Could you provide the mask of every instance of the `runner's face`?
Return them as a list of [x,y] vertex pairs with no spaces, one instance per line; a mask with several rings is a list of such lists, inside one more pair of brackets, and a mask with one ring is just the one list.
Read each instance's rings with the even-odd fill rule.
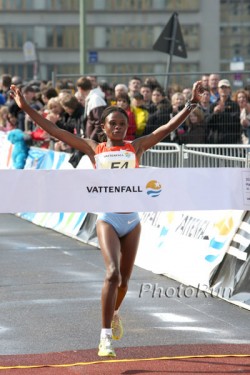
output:
[[114,112],[112,113],[111,113],[106,117],[105,122],[103,127],[108,139],[115,140],[122,140],[125,138],[128,126],[127,118],[121,113],[119,112]]

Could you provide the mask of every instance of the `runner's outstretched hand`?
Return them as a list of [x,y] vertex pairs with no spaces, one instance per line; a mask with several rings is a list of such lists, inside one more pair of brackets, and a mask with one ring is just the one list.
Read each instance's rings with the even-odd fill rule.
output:
[[204,91],[204,89],[201,81],[196,81],[193,85],[192,92],[191,103],[197,103],[199,102]]
[[27,105],[27,103],[21,91],[17,86],[13,85],[10,86],[11,92],[11,96],[15,101],[18,106],[22,109],[24,109],[25,105]]

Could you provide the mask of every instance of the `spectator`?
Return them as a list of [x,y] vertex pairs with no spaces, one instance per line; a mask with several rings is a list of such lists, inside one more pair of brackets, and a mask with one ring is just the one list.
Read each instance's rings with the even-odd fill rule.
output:
[[[170,115],[170,117],[173,117],[183,109],[185,105],[185,98],[182,92],[176,92],[172,95],[171,99],[172,111]],[[174,131],[170,135],[171,142],[178,142],[179,136],[179,134],[183,134],[186,130],[186,127],[185,122]]]
[[204,92],[203,93],[200,99],[199,105],[201,110],[203,111],[205,117],[210,114],[210,109],[211,105],[210,98],[210,92],[208,87],[203,87]]
[[[18,107],[13,99],[12,98],[8,104],[9,110],[9,111],[13,116],[17,118],[17,128],[18,128],[23,131],[32,131],[34,127],[34,123],[33,122],[29,117],[30,116],[26,116],[24,112]],[[26,100],[35,110],[39,110],[40,109],[40,105],[35,101],[36,97],[36,93],[35,89],[28,85],[21,88],[24,96]]]
[[138,92],[136,92],[133,97],[131,101],[131,108],[135,116],[136,126],[136,137],[140,137],[143,133],[146,126],[149,114],[147,110],[144,106],[144,102],[143,95]]
[[118,83],[118,85],[117,83],[114,89],[115,92],[115,96],[117,96],[122,93],[126,93],[127,95],[128,91],[128,87],[124,84],[122,83]]
[[13,84],[19,87],[22,87],[23,85],[23,79],[19,76],[13,76],[11,82],[11,84]]
[[75,94],[75,96],[81,105],[85,108],[85,98],[78,90]]
[[217,101],[219,98],[218,83],[220,78],[218,74],[210,74],[209,77],[208,84],[210,91],[210,102],[213,103],[217,102]]
[[61,119],[57,122],[57,126],[68,131],[77,135],[82,136],[84,135],[84,108],[73,94],[66,94],[60,98],[60,103],[64,111],[61,115]]
[[[73,94],[75,90],[74,84],[69,80],[67,79],[62,79],[64,80],[57,81],[56,84],[56,90],[58,93],[58,94],[63,90],[67,90],[68,93]],[[48,83],[47,85],[48,89],[50,85]],[[52,88],[52,85],[51,86]]]
[[[48,113],[46,118],[53,122],[60,128],[69,131],[69,132],[79,136],[84,136],[84,107],[80,104],[75,95],[66,93],[59,98],[59,102],[64,112],[58,113],[61,107],[57,106],[58,110]],[[74,150],[65,143],[61,141],[58,141],[53,138],[54,144],[54,151],[62,151],[72,153]]]
[[12,76],[8,74],[2,74],[0,81],[0,104],[3,105],[5,104],[8,98],[9,94],[10,87],[12,82]]
[[239,104],[240,112],[240,122],[243,128],[242,137],[242,143],[246,144],[246,143],[250,144],[250,109],[249,96],[247,91],[243,89],[239,89],[241,90],[237,90],[233,97],[234,101]]
[[39,87],[41,92],[45,89],[53,86],[51,81],[43,80],[40,81],[40,85]]
[[0,109],[0,131],[4,131],[5,132],[11,129],[8,128],[8,119],[9,111],[8,106],[1,106]]
[[119,83],[115,85],[114,89],[114,93],[113,97],[110,101],[110,105],[116,105],[116,97],[120,94],[128,94],[128,88],[125,84],[121,83]]
[[198,107],[193,110],[188,119],[186,119],[185,123],[187,127],[187,129],[184,134],[179,134],[179,143],[182,144],[189,144],[187,143],[196,144],[205,144],[206,142],[206,126],[204,120],[205,117],[203,111],[199,108]]
[[172,110],[173,113],[175,114],[179,112],[184,106],[186,101],[185,98],[185,97],[182,92],[177,92],[173,94],[171,98]]
[[153,91],[156,87],[160,87],[161,85],[158,80],[154,77],[148,77],[144,80],[144,84],[148,86],[150,86],[151,90]]
[[107,104],[104,98],[104,94],[99,87],[92,89],[92,84],[90,80],[84,77],[82,77],[77,80],[76,86],[77,84],[77,89],[85,98],[85,117],[86,121],[84,129],[84,136],[91,139],[98,141],[101,134],[103,133],[100,122],[101,115],[104,109],[106,108]]
[[152,96],[153,89],[152,91],[151,86],[146,84],[142,84],[141,89],[140,87],[140,92],[143,96],[144,100],[144,106],[148,111],[149,113],[153,113],[155,110],[156,109],[154,103],[153,105]]
[[[54,97],[50,98],[47,104],[47,108],[46,112],[43,112],[43,116],[51,121],[56,124],[56,123],[60,124],[60,120],[63,123],[66,119],[66,114],[61,104],[61,102],[59,96]],[[54,149],[55,149],[55,143],[59,140],[57,140],[52,137],[50,137],[49,148]]]
[[157,108],[158,104],[162,102],[165,98],[165,94],[163,88],[160,86],[158,86],[153,89],[151,99],[152,99],[152,103],[154,107],[154,112]]
[[201,78],[202,86],[207,88],[208,86],[209,88],[209,74],[203,74]]
[[129,94],[120,93],[116,98],[116,105],[119,107],[123,108],[126,112],[128,116],[128,128],[125,140],[130,140],[130,141],[135,139],[136,131],[136,125],[135,116],[131,109],[130,104],[130,99],[128,95]]
[[249,84],[245,86],[244,89],[247,93],[248,95],[248,100],[250,103],[250,85]]
[[57,96],[58,97],[54,97],[50,98],[47,104],[47,113],[52,113],[57,116],[58,116],[58,120],[64,114],[64,110],[62,106],[60,98]]
[[109,83],[105,81],[101,81],[99,86],[102,91],[103,91],[104,95],[104,100],[106,101],[107,105],[112,105],[112,101],[114,96],[114,91],[111,85],[109,85]]
[[91,81],[92,89],[96,89],[99,85],[98,83],[97,76],[93,75],[88,75],[90,76],[85,77]]
[[128,96],[129,94],[130,98],[133,98],[136,93],[140,93],[140,89],[142,82],[140,78],[135,76],[129,80],[128,87]]
[[44,110],[48,109],[47,108],[48,101],[52,98],[57,97],[58,95],[58,93],[55,88],[51,87],[47,88],[47,87],[42,90],[41,91],[41,97],[44,104]]
[[217,144],[241,144],[241,134],[240,113],[240,109],[238,104],[230,98],[231,91],[231,87],[230,82],[226,79],[221,79],[218,84],[219,99],[211,105],[210,111],[210,115],[206,118],[208,133],[208,143]]
[[[161,87],[157,87],[153,90],[152,95],[152,101],[154,105],[155,109],[155,111],[149,115],[145,129],[143,135],[147,135],[151,133],[155,130],[160,126],[170,120],[171,106],[171,104],[168,99],[167,99],[163,90]],[[167,137],[162,140],[162,142],[170,142],[170,135],[167,136]]]
[[[36,89],[30,85],[27,85],[22,88],[22,90],[23,94],[28,103],[35,109],[38,111],[41,109],[41,102],[37,100],[36,91]],[[31,118],[27,115],[25,115],[24,122],[24,128],[25,132],[29,131],[33,131],[36,127],[36,126]]]
[[183,94],[185,98],[185,103],[186,101],[187,103],[188,99],[189,101],[192,95],[192,89],[187,87],[182,90],[182,94]]
[[166,90],[167,95],[166,93],[166,95],[169,100],[172,101],[172,98],[173,94],[177,93],[182,92],[182,89],[180,85],[176,83],[171,84]]

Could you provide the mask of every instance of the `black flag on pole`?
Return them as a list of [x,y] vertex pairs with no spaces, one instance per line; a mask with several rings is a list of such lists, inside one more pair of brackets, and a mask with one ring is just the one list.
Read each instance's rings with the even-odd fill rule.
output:
[[[153,49],[162,52],[170,54],[172,50],[173,55],[184,58],[187,58],[187,56],[185,44],[183,39],[180,25],[178,19],[176,11],[172,16],[153,46]],[[171,43],[173,42],[174,44],[173,49]],[[174,30],[175,26],[176,28],[174,33]]]

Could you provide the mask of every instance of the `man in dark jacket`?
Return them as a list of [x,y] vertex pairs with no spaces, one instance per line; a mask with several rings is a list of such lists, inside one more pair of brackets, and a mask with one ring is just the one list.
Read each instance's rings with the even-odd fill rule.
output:
[[80,136],[84,136],[84,108],[82,105],[73,94],[65,94],[61,97],[60,101],[60,105],[61,104],[65,112],[62,117],[57,123],[58,126],[72,133],[76,134]]
[[219,98],[216,102],[211,105],[210,112],[206,119],[208,133],[208,137],[207,139],[208,143],[217,144],[241,144],[241,134],[240,113],[240,109],[237,103],[230,98],[231,92],[231,87],[230,82],[226,79],[221,79],[218,84]]

